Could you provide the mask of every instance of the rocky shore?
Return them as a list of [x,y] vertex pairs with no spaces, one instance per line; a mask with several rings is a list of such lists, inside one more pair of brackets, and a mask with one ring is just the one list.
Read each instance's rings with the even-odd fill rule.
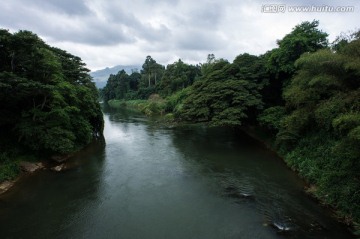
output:
[[28,174],[32,174],[40,170],[50,170],[56,172],[60,172],[65,170],[69,167],[67,167],[65,162],[72,156],[70,155],[67,155],[63,156],[54,156],[51,158],[53,162],[48,163],[38,162],[34,162],[20,161],[19,165],[21,172],[18,177],[13,180],[8,180],[1,182],[0,183],[0,195],[6,192],[11,189],[18,180],[24,175]]

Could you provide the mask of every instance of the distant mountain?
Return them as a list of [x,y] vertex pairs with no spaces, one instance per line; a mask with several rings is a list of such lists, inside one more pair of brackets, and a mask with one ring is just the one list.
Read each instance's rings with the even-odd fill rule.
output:
[[118,66],[110,67],[112,68],[107,67],[104,69],[99,70],[92,72],[90,72],[90,74],[93,78],[97,88],[102,88],[105,86],[108,79],[111,74],[116,74],[123,69],[129,74],[131,74],[133,70],[137,70],[139,71],[141,70],[141,66],[133,65],[116,65]]

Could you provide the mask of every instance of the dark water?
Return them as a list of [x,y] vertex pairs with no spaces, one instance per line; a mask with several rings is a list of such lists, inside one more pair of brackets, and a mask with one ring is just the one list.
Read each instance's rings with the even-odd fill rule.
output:
[[227,238],[245,239],[300,238],[332,238],[341,239],[352,238],[346,228],[332,219],[330,213],[307,197],[303,191],[303,183],[271,152],[265,149],[258,143],[244,134],[228,129],[211,129],[200,126],[186,126],[175,128],[168,128],[140,115],[124,111],[105,113],[106,125],[105,131],[106,145],[96,142],[82,152],[77,154],[70,162],[70,169],[61,173],[43,171],[21,180],[12,191],[0,197],[0,238],[89,238],[170,239],[174,238],[185,239],[192,238],[196,239]]

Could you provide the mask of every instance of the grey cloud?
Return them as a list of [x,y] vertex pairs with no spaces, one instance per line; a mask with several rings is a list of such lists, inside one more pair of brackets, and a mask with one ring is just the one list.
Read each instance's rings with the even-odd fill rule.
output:
[[215,2],[209,2],[199,1],[191,4],[191,9],[187,6],[182,5],[175,11],[170,12],[169,14],[171,18],[173,25],[177,27],[189,29],[197,28],[206,29],[217,29],[220,24],[222,20],[225,16],[224,15],[225,6],[219,3]]
[[121,43],[130,43],[136,41],[133,37],[126,35],[123,30],[121,25],[104,25],[100,23],[94,22],[92,24],[86,25],[82,29],[64,28],[60,30],[55,28],[47,28],[46,33],[52,37],[54,41],[63,41],[81,43],[97,46],[114,45]]
[[[223,57],[230,60],[241,52],[262,53],[276,46],[274,41],[290,31],[292,27],[304,21],[320,20],[320,26],[327,32],[332,34],[354,28],[359,19],[358,12],[359,4],[358,0],[348,0],[342,3],[331,1],[320,0],[315,3],[309,0],[281,0],[273,3],[292,5],[309,5],[313,4],[338,5],[355,5],[356,13],[336,15],[337,20],[333,21],[335,14],[311,14],[307,13],[291,14],[261,14],[261,5],[271,3],[266,0],[198,0],[194,1],[186,0],[48,0],[5,0],[0,2],[0,26],[15,31],[21,29],[31,30],[47,40],[52,45],[64,46],[81,57],[87,62],[91,62],[94,68],[105,65],[126,64],[130,62],[135,65],[138,59],[142,60],[147,55],[159,57],[163,63],[171,61],[180,57],[189,61],[195,61],[206,58],[207,53],[214,53],[218,57]],[[112,52],[104,55],[104,51]]]
[[[150,2],[155,3],[162,3],[168,5],[174,6],[178,4],[179,2],[179,0],[153,0]],[[146,3],[149,1],[147,0],[143,0],[144,3]]]
[[209,31],[202,31],[198,30],[200,31],[190,31],[178,37],[176,40],[175,46],[178,48],[186,50],[205,50],[212,51],[218,49],[224,45],[224,43],[222,39],[217,35],[219,34]]
[[171,36],[171,30],[164,25],[162,25],[158,28],[156,28],[149,26],[142,26],[141,28],[137,29],[137,33],[141,38],[145,38],[149,43],[162,41],[166,41],[170,39],[169,37]]
[[195,9],[189,12],[189,19],[190,17],[188,24],[193,24],[197,26],[195,27],[204,27],[213,28],[211,29],[217,28],[223,17],[223,12],[224,8],[221,4],[217,3],[210,3],[212,4],[207,4],[206,7],[201,5],[198,9]]
[[129,33],[133,35],[133,37],[140,39],[144,39],[149,42],[153,42],[160,41],[167,38],[171,33],[170,29],[163,24],[159,24],[161,25],[157,27],[152,26],[148,23],[146,23],[146,19],[141,19],[140,17],[136,17],[135,15],[119,6],[115,7],[110,5],[104,8],[105,14],[109,22],[115,24],[123,24],[126,29],[128,29]]
[[138,20],[129,10],[125,9],[125,6],[117,5],[113,5],[109,4],[109,5],[104,4],[103,6],[101,3],[100,7],[103,14],[106,19],[106,21],[113,23],[120,23],[125,24],[130,27],[135,27],[139,25],[140,24]]
[[[42,11],[42,9],[25,6],[20,5],[16,10],[17,14],[12,11],[5,11],[0,16],[0,20],[5,28],[10,26],[15,30],[25,29],[33,31],[38,34],[46,37],[55,41],[63,41],[87,44],[100,46],[103,45],[115,45],[121,43],[127,43],[134,42],[135,38],[125,33],[125,27],[122,23],[117,24],[105,22],[100,20],[93,14],[76,17],[73,21],[56,12],[52,12]],[[20,14],[21,18],[18,17]]]
[[32,0],[25,3],[27,4],[40,7],[40,8],[56,12],[63,13],[70,15],[81,15],[90,14],[90,10],[89,9],[86,5],[83,0]]

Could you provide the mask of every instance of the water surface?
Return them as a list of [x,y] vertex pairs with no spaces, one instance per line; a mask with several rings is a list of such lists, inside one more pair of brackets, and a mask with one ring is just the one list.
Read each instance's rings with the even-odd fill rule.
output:
[[277,156],[243,133],[229,129],[209,128],[202,126],[185,126],[170,128],[131,111],[105,111],[105,133],[106,145],[98,142],[91,145],[71,159],[69,170],[59,173],[43,171],[22,179],[12,191],[0,197],[0,238],[89,238],[170,239],[174,238],[185,239],[238,238],[236,239],[315,238],[344,239],[352,237],[345,227],[333,220],[329,211],[319,206],[303,192],[304,184]]

